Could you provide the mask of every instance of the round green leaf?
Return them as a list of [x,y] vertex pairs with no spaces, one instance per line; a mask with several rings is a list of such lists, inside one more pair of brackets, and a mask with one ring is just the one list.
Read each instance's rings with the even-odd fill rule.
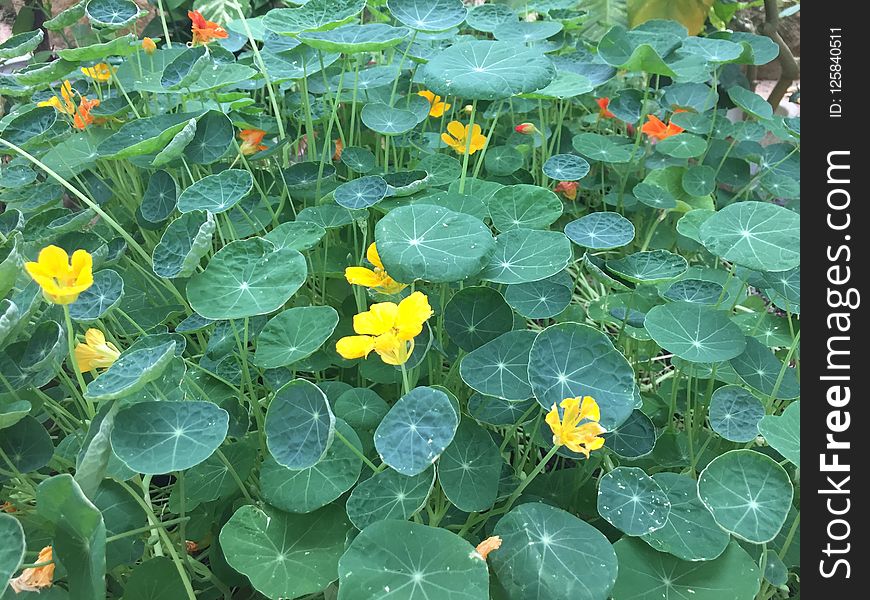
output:
[[275,245],[276,249],[288,248],[302,252],[310,249],[316,246],[324,236],[326,232],[323,227],[314,223],[305,221],[295,221],[282,223],[267,233],[264,237]]
[[604,535],[591,525],[569,513],[546,504],[527,503],[516,507],[498,521],[494,533],[502,538],[502,546],[488,557],[498,579],[510,600],[525,600],[529,598],[545,598],[549,600],[607,600],[617,578],[617,558],[612,546]]
[[662,140],[655,145],[657,151],[677,159],[685,159],[699,157],[707,150],[707,143],[703,138],[687,133],[681,133]]
[[487,424],[499,426],[516,424],[521,417],[538,404],[533,398],[521,401],[510,401],[478,393],[474,393],[469,399],[467,407],[468,413],[476,420]]
[[731,441],[743,443],[750,442],[758,436],[759,430],[759,422],[765,414],[764,407],[758,399],[739,385],[727,385],[716,389],[712,396],[708,413],[712,429],[724,438]]
[[459,509],[466,512],[479,512],[491,508],[496,500],[503,461],[497,446],[488,432],[472,421],[465,420],[460,423],[453,441],[444,452],[438,462],[438,479],[447,498]]
[[335,189],[334,196],[336,203],[348,209],[359,209],[374,205],[381,201],[387,195],[387,182],[380,176],[374,175],[357,178],[342,184]]
[[662,295],[665,299],[673,301],[682,301],[701,304],[714,305],[720,301],[720,298],[724,298],[724,290],[723,286],[715,282],[696,279],[681,279],[671,284]]
[[583,178],[589,173],[590,167],[589,163],[582,158],[578,156],[570,154],[558,154],[550,157],[544,164],[542,168],[544,174],[552,179],[560,181],[577,181]]
[[291,35],[306,31],[314,31],[331,29],[359,14],[365,7],[365,0],[310,0],[298,8],[276,9],[268,11],[263,21],[263,25],[269,30],[282,35]]
[[685,172],[682,179],[682,186],[684,191],[691,196],[699,197],[708,195],[713,193],[715,189],[716,183],[715,177],[716,173],[714,168],[704,165],[695,165],[688,168]]
[[606,261],[606,268],[626,280],[636,283],[652,284],[675,279],[684,273],[688,267],[686,259],[679,255],[663,250],[653,250],[634,253],[618,259]]
[[195,274],[187,283],[187,293],[191,306],[198,314],[211,319],[234,319],[269,313],[281,307],[303,284],[307,275],[306,259],[298,252],[289,248],[278,249],[270,242],[262,238],[255,237],[229,243],[211,258],[204,272]]
[[405,521],[422,509],[426,502],[433,487],[435,476],[435,467],[430,467],[415,476],[404,476],[391,468],[376,473],[356,486],[347,501],[346,508],[348,516],[356,528],[361,530],[378,521],[391,520]]
[[339,497],[356,483],[360,475],[362,463],[358,453],[362,453],[362,444],[353,429],[344,421],[336,419],[336,430],[357,450],[357,454],[342,441],[337,440],[330,446],[325,455],[317,464],[306,469],[297,470],[289,469],[279,464],[272,457],[267,457],[260,469],[260,485],[264,500],[279,509],[294,513],[308,513],[323,507]]
[[561,31],[563,27],[561,21],[508,21],[501,24],[492,31],[494,38],[500,41],[505,41],[523,45],[538,41],[544,40],[555,35]]
[[94,274],[94,282],[92,286],[80,294],[77,300],[69,306],[71,318],[77,321],[89,321],[99,319],[120,301],[124,293],[123,280],[118,273],[110,269],[103,269]]
[[335,418],[325,395],[317,386],[307,380],[295,379],[282,387],[275,393],[267,411],[265,426],[267,447],[277,463],[288,468],[298,470],[310,468],[323,459],[332,443],[335,430]]
[[437,54],[425,65],[422,75],[423,82],[426,87],[442,97],[456,96],[469,100],[495,100],[504,99],[516,94],[538,90],[547,86],[556,74],[552,62],[538,50],[519,46],[515,43],[481,40],[460,42]]
[[371,23],[362,25],[350,24],[326,31],[301,33],[297,38],[304,43],[320,51],[339,52],[347,54],[380,51],[395,46],[410,34],[407,28],[395,27],[382,23]]
[[488,200],[489,211],[494,225],[501,232],[522,228],[533,229],[543,229],[557,220],[561,216],[563,209],[562,202],[555,193],[539,186],[524,184],[505,186],[499,189]]
[[639,540],[624,537],[614,545],[620,566],[618,579],[614,588],[614,597],[635,600],[653,600],[685,598],[696,600],[752,600],[758,592],[760,585],[760,574],[756,563],[737,543],[732,542],[717,559],[703,562],[688,562],[665,553],[654,550]]
[[184,155],[187,163],[204,164],[210,164],[225,156],[232,145],[235,132],[231,121],[228,116],[216,110],[210,110],[198,119],[195,135],[188,145],[184,148]]
[[458,281],[468,278],[480,272],[492,254],[495,243],[487,226],[476,218],[437,206],[420,204],[401,207],[393,210],[376,224],[375,237],[379,254],[387,271],[395,280],[409,283],[418,278],[435,283]]
[[467,10],[461,0],[388,0],[387,6],[391,14],[402,24],[419,31],[434,32],[445,31],[461,24],[465,19]]
[[529,362],[529,378],[533,392],[539,403],[547,410],[564,399],[580,396],[592,396],[600,406],[602,426],[609,430],[615,429],[629,417],[635,405],[635,372],[624,356],[615,348],[608,337],[596,329],[576,323],[562,323],[545,328],[536,338],[531,348]]
[[512,174],[523,166],[524,162],[524,156],[514,146],[493,146],[488,148],[484,158],[484,163],[488,172],[493,175],[500,176],[506,176]]
[[0,60],[19,57],[29,53],[37,48],[44,38],[44,34],[42,30],[38,29],[37,30],[24,32],[13,35],[0,44]]
[[111,29],[118,29],[129,25],[139,17],[139,7],[131,0],[89,0],[86,5],[86,14],[90,22],[98,27],[105,27]]
[[633,188],[632,193],[637,200],[646,205],[659,210],[667,210],[676,208],[677,201],[669,191],[662,187],[655,185],[641,182]]
[[[0,448],[18,472],[25,474],[38,470],[47,465],[53,456],[54,448],[51,438],[41,423],[34,417],[26,415],[10,427],[4,428],[0,437]],[[0,481],[5,481],[7,477],[0,475]]]
[[156,556],[141,563],[134,568],[126,581],[127,587],[124,592],[126,600],[185,600],[186,595],[183,582],[174,563],[170,558],[162,556]]
[[427,387],[418,387],[401,397],[382,420],[374,434],[375,446],[382,461],[404,475],[416,475],[424,471],[435,462],[452,440],[459,422],[459,417],[448,396],[442,391]]
[[112,365],[88,384],[85,396],[92,400],[102,401],[120,398],[133,394],[161,376],[175,356],[176,343],[173,339],[160,340],[160,343],[154,343],[146,338],[140,338],[139,342],[126,349]]
[[249,171],[242,169],[227,169],[217,174],[206,176],[184,190],[178,198],[177,207],[180,212],[184,213],[196,210],[206,210],[215,214],[225,212],[234,206],[253,189],[253,177]]
[[786,366],[782,379],[777,387],[777,382],[783,369],[783,363],[767,348],[755,338],[747,338],[745,348],[742,353],[730,361],[731,366],[745,384],[766,396],[772,396],[776,390],[777,399],[794,399],[800,395],[800,386],[794,369]]
[[769,103],[757,94],[749,90],[738,85],[732,85],[728,90],[728,94],[734,104],[745,111],[752,116],[764,120],[773,118],[773,109]]
[[445,529],[398,521],[388,520],[375,523],[367,527],[355,538],[339,561],[339,600],[392,600],[418,598],[435,598],[446,600],[487,600],[489,596],[489,576],[486,563],[466,540]]
[[0,536],[5,541],[0,551],[0,586],[0,593],[4,592],[8,581],[17,570],[23,560],[26,549],[24,531],[18,519],[3,512],[0,516]]
[[352,427],[363,430],[374,430],[389,410],[389,405],[373,390],[366,388],[353,388],[342,393],[335,402],[334,409],[336,416],[343,419]]
[[773,204],[750,201],[732,203],[706,219],[700,227],[701,241],[710,252],[724,259],[755,270],[773,272],[786,271],[800,265],[800,218],[797,213]]
[[374,156],[371,151],[365,148],[355,147],[346,147],[341,154],[341,162],[354,171],[358,173],[367,173],[375,168],[376,161]]
[[594,212],[572,221],[565,226],[565,234],[573,242],[583,247],[594,249],[614,249],[628,244],[635,238],[635,229],[633,223],[618,213],[612,212]]
[[649,417],[639,410],[634,410],[626,421],[611,433],[605,434],[606,446],[619,456],[628,459],[636,459],[647,455],[652,452],[656,441],[656,429]]
[[718,311],[703,305],[689,302],[674,302],[654,307],[648,312],[645,321],[645,327],[653,339],[663,348],[679,357],[692,362],[719,362],[731,359],[741,354],[746,346],[746,339],[739,327],[732,322],[724,311]]
[[478,31],[490,33],[503,23],[518,20],[517,14],[508,6],[499,4],[481,4],[471,8],[467,14],[466,21],[469,27]]
[[785,272],[775,273],[766,273],[762,274],[762,279],[767,285],[764,289],[764,293],[771,301],[776,306],[782,310],[790,312],[793,314],[800,314],[800,266]]
[[567,308],[571,301],[573,292],[573,282],[568,278],[563,278],[561,273],[539,281],[510,285],[505,288],[505,300],[518,314],[531,319],[551,318],[559,314]]
[[454,294],[445,308],[443,322],[445,330],[453,341],[463,350],[471,351],[513,329],[513,316],[510,308],[501,295],[493,288],[472,286],[465,288]]
[[508,332],[481,346],[463,357],[460,364],[460,374],[464,382],[479,393],[508,400],[525,400],[533,394],[529,382],[529,353],[536,336],[534,332],[523,330]]
[[152,260],[154,273],[161,277],[168,278],[183,278],[190,277],[199,265],[201,260],[212,248],[212,237],[216,226],[214,215],[208,211],[200,210],[194,210],[185,213],[170,223],[154,250]]
[[727,40],[707,37],[690,36],[683,41],[679,49],[679,54],[688,54],[699,56],[708,62],[717,63],[723,63],[732,62],[738,59],[743,54],[743,49],[741,45]]
[[116,132],[104,140],[97,146],[96,151],[100,157],[118,159],[147,154],[155,154],[164,148],[188,123],[190,119],[199,115],[190,113],[175,113],[137,119],[129,122],[124,125]]
[[634,154],[634,147],[628,139],[592,133],[582,133],[573,137],[572,144],[577,152],[590,159],[608,163],[625,163],[631,161]]
[[686,561],[702,561],[713,560],[724,552],[730,540],[729,534],[721,529],[698,497],[696,481],[690,477],[673,473],[664,472],[655,474],[652,478],[666,494],[671,506],[667,522],[664,527],[640,537],[658,552],[666,552]]
[[370,129],[384,135],[396,135],[408,132],[418,124],[417,115],[412,111],[390,106],[380,102],[373,102],[365,105],[360,114],[362,122]]
[[770,457],[752,450],[733,450],[717,457],[707,465],[698,480],[698,495],[720,526],[740,538],[752,543],[761,544],[773,540],[779,532],[788,514],[793,495],[793,486],[786,471]]
[[562,233],[557,231],[522,229],[514,229],[499,235],[495,240],[495,249],[481,275],[484,280],[498,283],[515,284],[541,280],[551,276],[565,269],[573,256],[570,240]]
[[615,527],[630,536],[637,536],[650,533],[664,527],[670,511],[670,503],[667,496],[655,481],[641,469],[636,467],[619,467],[600,477],[597,504],[597,508],[600,515]]
[[339,321],[339,314],[331,306],[309,306],[290,308],[271,318],[258,335],[254,363],[263,368],[275,368],[292,364],[309,356],[318,350],[332,334]]
[[167,171],[160,170],[151,175],[140,206],[140,213],[144,219],[152,223],[160,223],[166,220],[176,208],[178,192],[178,186],[174,179]]
[[211,402],[190,401],[186,402],[147,401],[134,404],[119,411],[115,417],[111,438],[112,450],[125,464],[136,472],[147,474],[163,474],[190,468],[205,460],[221,445],[227,434],[229,416],[227,412]]
[[27,147],[41,142],[49,135],[58,119],[56,110],[48,105],[34,108],[16,115],[7,123],[2,131],[5,140],[19,146]]
[[765,415],[758,424],[758,429],[769,445],[800,469],[800,402],[793,402],[779,416],[773,415]]
[[345,549],[346,537],[350,528],[340,507],[333,505],[309,514],[293,515],[268,507],[264,510],[254,506],[246,505],[239,508],[222,528],[219,537],[222,550],[229,566],[246,576],[254,588],[269,599],[296,598],[321,591],[337,578],[338,561]]

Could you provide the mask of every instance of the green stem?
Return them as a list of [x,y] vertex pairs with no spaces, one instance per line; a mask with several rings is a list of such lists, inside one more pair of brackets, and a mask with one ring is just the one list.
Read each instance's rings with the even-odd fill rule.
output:
[[460,194],[464,193],[464,190],[470,154],[471,143],[473,136],[473,128],[475,120],[477,100],[475,99],[472,104],[472,109],[470,115],[470,119],[466,135],[466,142],[463,160],[463,164],[459,187],[459,192]]

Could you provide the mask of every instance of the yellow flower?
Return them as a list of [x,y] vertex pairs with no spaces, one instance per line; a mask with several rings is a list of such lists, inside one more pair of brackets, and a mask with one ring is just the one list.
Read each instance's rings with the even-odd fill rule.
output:
[[53,96],[47,100],[38,103],[39,107],[49,106],[53,107],[57,110],[66,114],[71,115],[75,114],[77,109],[76,104],[73,98],[73,91],[70,82],[65,79],[61,87],[61,93],[62,99],[57,96]]
[[388,302],[372,304],[369,311],[360,313],[354,316],[353,324],[355,332],[360,335],[343,337],[337,341],[336,348],[337,352],[346,359],[353,359],[366,357],[374,350],[386,364],[402,365],[409,359],[414,347],[414,338],[422,332],[423,325],[433,314],[426,295],[418,291],[413,293],[398,304]]
[[430,106],[429,116],[438,118],[442,117],[445,112],[450,109],[452,105],[442,101],[441,97],[428,90],[423,90],[418,92],[418,95],[425,98],[429,102]]
[[109,80],[114,73],[115,69],[106,63],[99,63],[91,67],[82,67],[81,69],[82,73],[98,82],[105,82]]
[[103,333],[97,329],[92,328],[87,330],[84,344],[77,344],[74,351],[76,362],[81,373],[94,370],[100,368],[108,368],[115,362],[120,355],[120,351],[112,342],[107,342]]
[[382,262],[378,255],[375,243],[373,243],[367,249],[366,256],[368,260],[374,267],[373,269],[362,267],[347,267],[345,271],[346,280],[353,285],[360,285],[390,295],[398,293],[408,285],[406,284],[397,282],[390,277],[385,270]]
[[491,552],[500,548],[502,544],[502,539],[498,536],[490,536],[477,545],[475,550],[480,557],[485,560]]
[[458,154],[466,154],[467,139],[470,134],[471,140],[468,150],[468,154],[473,154],[484,147],[487,141],[486,137],[482,135],[480,126],[476,124],[472,126],[464,126],[458,121],[451,121],[447,126],[448,133],[442,133],[441,138],[443,142],[454,149]]
[[146,54],[151,55],[155,52],[157,48],[156,44],[152,38],[148,37],[144,37],[142,41],[142,49]]
[[24,591],[33,592],[38,592],[42,589],[51,587],[55,568],[53,561],[52,550],[52,546],[46,546],[40,551],[36,563],[51,563],[43,566],[27,568],[16,578],[9,581],[10,587],[17,593]]
[[559,405],[565,410],[560,421],[559,411],[555,403],[545,418],[553,433],[553,443],[559,446],[563,445],[575,452],[582,453],[588,458],[591,451],[601,448],[605,441],[600,435],[607,431],[598,423],[600,419],[600,411],[597,403],[591,396],[566,398]]
[[79,294],[87,289],[93,284],[92,257],[87,251],[79,249],[74,252],[71,261],[66,251],[56,246],[50,245],[40,251],[37,261],[25,263],[25,269],[42,289],[45,296],[49,301],[58,304],[71,304],[78,298]]

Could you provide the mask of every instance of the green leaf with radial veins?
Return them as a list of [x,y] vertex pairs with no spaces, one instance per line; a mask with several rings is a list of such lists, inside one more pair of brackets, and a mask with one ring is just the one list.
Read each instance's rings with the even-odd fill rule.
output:
[[432,490],[435,478],[435,467],[430,467],[415,476],[406,476],[389,468],[374,474],[355,487],[347,501],[346,507],[347,513],[354,526],[361,530],[378,521],[389,520],[405,521],[422,509]]
[[760,572],[756,563],[736,542],[730,543],[722,554],[714,560],[695,562],[684,561],[665,553],[656,551],[637,539],[626,537],[617,542],[614,546],[620,565],[619,574],[613,593],[613,598],[637,600],[680,600],[689,598],[696,600],[753,600],[760,589]]
[[501,294],[492,288],[481,286],[465,287],[452,296],[444,309],[443,325],[450,338],[461,348],[466,351],[471,351],[513,329],[513,313]]
[[786,271],[800,265],[800,217],[797,213],[774,204],[750,201],[732,203],[718,211],[703,222],[700,227],[700,240],[710,252],[724,259],[755,270],[773,272]]
[[44,34],[42,30],[38,29],[37,30],[19,33],[11,36],[0,44],[0,60],[19,57],[29,53],[38,47],[44,38]]
[[16,517],[0,512],[0,537],[5,541],[0,551],[0,593],[4,593],[8,581],[17,570],[24,557],[25,551],[25,540],[23,528]]
[[111,435],[113,451],[124,463],[136,472],[157,475],[190,468],[206,460],[223,442],[227,435],[229,415],[226,411],[211,402],[190,401],[186,402],[147,401],[134,404],[118,412]]
[[514,401],[524,400],[531,396],[532,390],[529,384],[529,353],[536,336],[535,332],[526,330],[508,332],[477,348],[462,358],[460,365],[460,375],[467,385],[478,392],[486,395]]
[[86,6],[86,14],[90,22],[98,27],[104,27],[113,30],[118,29],[132,24],[138,17],[140,13],[139,7],[131,0],[88,0]]
[[497,578],[511,600],[526,600],[532,598],[552,600],[607,600],[617,577],[617,558],[608,539],[593,526],[567,512],[546,504],[532,502],[516,506],[495,525],[494,533],[502,538],[502,546],[488,557]]
[[410,34],[408,29],[401,27],[395,27],[381,23],[372,23],[363,25],[349,24],[328,31],[300,33],[297,38],[307,45],[320,51],[345,53],[346,54],[381,51],[396,45]]
[[539,186],[524,184],[504,186],[496,191],[487,201],[493,224],[500,232],[521,228],[534,229],[544,229],[555,221],[561,216],[563,209],[562,203],[558,196],[550,190]]
[[120,398],[132,394],[144,387],[147,383],[160,377],[175,355],[176,341],[170,340],[155,346],[141,347],[131,346],[106,370],[88,384],[85,397],[92,400],[101,401]]
[[545,230],[514,229],[499,235],[495,241],[495,250],[490,257],[488,264],[481,274],[482,279],[496,283],[515,284],[541,280],[551,276],[565,269],[573,256],[570,241],[562,232]]
[[556,72],[551,60],[538,50],[519,46],[514,43],[482,40],[460,42],[435,55],[423,68],[422,79],[426,87],[442,97],[457,96],[469,100],[501,100],[516,94],[531,92],[544,88],[555,78]]
[[762,418],[758,426],[759,431],[764,437],[768,444],[800,469],[800,402],[792,402],[779,416],[767,415]]
[[217,174],[206,176],[184,190],[178,198],[177,207],[180,212],[184,213],[196,210],[207,210],[212,213],[218,214],[226,211],[233,207],[247,195],[253,187],[253,177],[249,171],[241,169],[227,169]]
[[303,379],[294,379],[279,389],[271,401],[266,415],[265,428],[267,448],[279,464],[292,469],[306,469],[315,465],[326,455],[328,449],[332,443],[335,430],[335,419],[326,396],[315,384]]
[[614,260],[609,260],[605,263],[608,270],[629,281],[641,284],[653,284],[674,279],[682,275],[687,270],[688,266],[686,259],[679,255],[663,250],[637,252]]
[[625,246],[634,239],[636,232],[632,222],[616,212],[594,212],[568,223],[565,227],[565,234],[571,241],[580,246],[593,249],[611,249]]
[[494,443],[490,433],[469,419],[465,419],[460,423],[453,441],[444,452],[438,462],[438,479],[447,498],[460,510],[468,512],[480,512],[491,508],[496,501],[500,476],[504,462],[501,457],[498,446]]
[[615,527],[630,536],[637,536],[650,533],[665,526],[670,510],[670,501],[658,484],[641,469],[636,467],[618,467],[602,476],[599,482],[597,508],[600,515]]
[[292,364],[316,352],[332,334],[339,321],[339,314],[330,306],[307,306],[290,308],[270,319],[257,337],[256,350],[253,363],[264,368],[275,368]]
[[600,407],[602,426],[611,431],[624,422],[634,410],[636,389],[634,371],[627,359],[614,347],[610,339],[603,333],[589,326],[576,323],[561,323],[547,328],[539,333],[532,346],[529,362],[529,377],[532,389],[539,403],[548,410],[566,398],[590,395],[597,401]]
[[191,306],[199,315],[216,320],[241,318],[270,313],[278,309],[302,286],[307,276],[307,265],[304,257],[298,252],[289,248],[277,249],[270,241],[257,237],[230,242],[212,256],[205,270],[195,275],[187,282],[187,293]]
[[725,311],[720,311],[701,304],[680,301],[653,307],[647,314],[644,325],[652,338],[663,348],[679,357],[692,362],[719,362],[731,359],[741,354],[746,346],[746,337],[737,325],[732,322]]
[[717,457],[707,465],[698,480],[698,495],[720,526],[743,540],[756,544],[768,543],[777,536],[787,517],[793,497],[793,487],[787,471],[771,458],[753,450],[732,450]]
[[366,0],[310,0],[300,7],[273,9],[267,12],[264,18],[263,23],[268,30],[284,35],[292,35],[307,31],[320,31],[332,29],[351,20],[365,8]]
[[391,14],[402,24],[419,31],[432,32],[444,31],[462,24],[468,11],[461,0],[388,0],[387,6]]
[[346,540],[351,528],[340,506],[331,505],[312,513],[300,515],[289,514],[268,506],[263,510],[250,504],[239,508],[221,529],[220,542],[226,561],[232,568],[246,576],[256,590],[272,600],[295,598],[321,591],[338,577],[337,568],[339,559],[345,551]]
[[459,420],[459,416],[447,395],[442,391],[427,387],[418,387],[401,397],[382,420],[374,434],[375,447],[385,463],[404,475],[411,476],[421,473],[434,463],[453,439]]
[[57,51],[58,56],[65,60],[75,62],[95,61],[104,60],[110,56],[126,56],[134,53],[138,51],[140,47],[136,36],[132,34],[119,36],[104,43],[97,43],[84,46],[61,49]]
[[746,443],[755,439],[759,433],[759,423],[765,415],[764,405],[760,401],[742,386],[736,385],[726,385],[715,390],[710,401],[709,412],[709,417],[711,428],[725,439],[740,443]]
[[489,576],[486,563],[475,551],[469,542],[449,530],[412,523],[389,520],[375,523],[364,529],[351,543],[339,562],[339,600],[423,600],[427,598],[442,600],[487,600],[489,596]]
[[377,223],[375,235],[378,251],[388,273],[397,281],[409,283],[417,279],[438,283],[461,281],[479,273],[487,262],[496,244],[485,224],[472,216],[455,212],[438,206],[421,204],[400,207],[391,211]]
[[98,157],[118,159],[147,154],[154,154],[166,147],[176,134],[184,128],[190,119],[199,116],[194,113],[176,113],[138,119],[125,124],[115,133],[101,142],[97,147]]

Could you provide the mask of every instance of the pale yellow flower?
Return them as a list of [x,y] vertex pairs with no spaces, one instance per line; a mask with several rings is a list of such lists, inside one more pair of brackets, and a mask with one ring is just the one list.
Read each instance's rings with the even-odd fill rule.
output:
[[75,346],[74,353],[78,367],[81,372],[85,372],[95,370],[101,368],[108,368],[115,362],[120,355],[120,351],[112,342],[107,342],[103,333],[97,329],[92,328],[87,330],[84,344],[80,343]]

